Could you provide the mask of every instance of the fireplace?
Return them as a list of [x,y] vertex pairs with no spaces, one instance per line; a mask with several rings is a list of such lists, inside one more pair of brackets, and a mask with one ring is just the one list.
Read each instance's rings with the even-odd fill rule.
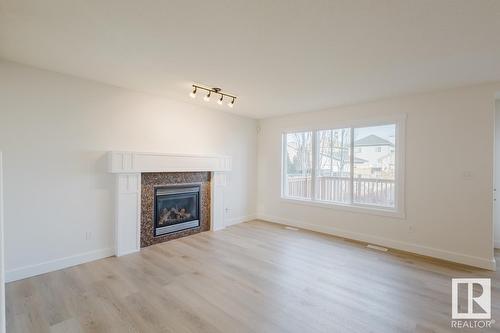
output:
[[[225,216],[223,206],[225,190],[228,180],[228,174],[231,170],[231,157],[218,155],[188,154],[175,154],[113,151],[108,153],[108,172],[115,174],[115,195],[116,199],[115,212],[115,254],[119,256],[138,251],[142,248],[179,238],[211,230],[216,231],[224,228],[224,222]],[[155,237],[155,189],[161,187],[176,186],[185,184],[200,184],[199,203],[199,227],[168,233]]]
[[184,185],[174,185],[155,187],[154,206],[154,237],[178,232],[184,230],[198,228],[200,227],[200,190],[201,184],[188,184]]
[[141,212],[140,217],[141,221],[140,246],[144,247],[210,230],[211,223],[211,172],[156,172],[154,173],[141,173]]

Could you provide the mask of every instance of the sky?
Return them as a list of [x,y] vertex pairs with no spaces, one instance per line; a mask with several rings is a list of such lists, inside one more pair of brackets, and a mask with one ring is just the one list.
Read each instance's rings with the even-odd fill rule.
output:
[[393,143],[395,143],[395,124],[380,126],[373,127],[355,128],[354,133],[354,137],[355,141],[361,139],[370,135],[376,135]]

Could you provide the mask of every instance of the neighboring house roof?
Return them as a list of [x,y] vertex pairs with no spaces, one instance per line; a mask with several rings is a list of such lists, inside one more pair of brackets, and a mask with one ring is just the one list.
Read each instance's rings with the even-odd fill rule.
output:
[[[354,159],[354,163],[359,164],[365,163],[369,161],[361,158],[355,157]],[[344,161],[349,161],[349,154],[347,151],[343,153],[344,155]],[[330,158],[330,156],[329,154],[321,153],[321,155],[327,158]],[[335,156],[333,156],[332,159],[336,161],[339,161],[340,159],[339,157]]]
[[368,160],[363,159],[355,157],[354,159],[354,163],[358,164],[362,164],[368,162]]
[[380,137],[376,135],[370,135],[368,136],[363,138],[355,141],[354,144],[356,147],[369,146],[393,146],[395,145],[391,142]]

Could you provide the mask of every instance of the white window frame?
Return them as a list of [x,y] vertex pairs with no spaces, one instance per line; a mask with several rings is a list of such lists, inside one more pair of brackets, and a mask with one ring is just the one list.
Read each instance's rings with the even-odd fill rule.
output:
[[[340,123],[335,123],[330,126],[314,128],[293,128],[282,132],[281,194],[281,200],[285,202],[289,203],[362,213],[405,219],[405,177],[406,117],[405,113],[381,119],[373,119]],[[332,130],[346,128],[351,128],[351,143],[354,142],[354,128],[389,125],[393,124],[396,126],[395,133],[396,137],[395,156],[395,203],[394,208],[373,205],[354,203],[351,197],[351,203],[343,203],[317,200],[315,195],[316,171],[318,160],[317,151],[318,147],[317,136],[317,132],[323,130]],[[299,132],[312,132],[312,145],[311,198],[304,198],[290,197],[286,196],[287,158],[286,135],[290,133],[296,133]],[[354,144],[351,144],[351,159],[354,159]],[[353,170],[351,170],[351,187],[352,185]],[[351,196],[354,194],[351,188]]]

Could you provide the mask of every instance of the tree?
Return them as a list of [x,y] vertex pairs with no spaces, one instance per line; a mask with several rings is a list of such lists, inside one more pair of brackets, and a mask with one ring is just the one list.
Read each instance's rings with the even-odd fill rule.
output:
[[287,156],[288,174],[296,174],[300,173],[305,176],[311,169],[311,144],[312,144],[310,132],[301,132],[299,133],[291,133],[287,135],[287,148],[288,152]]
[[334,167],[335,165],[340,176],[343,176],[344,170],[350,163],[349,153],[350,129],[346,128],[344,129],[329,130],[323,131],[318,131],[319,135],[320,159],[320,168],[324,170],[329,163],[330,176],[334,176]]

